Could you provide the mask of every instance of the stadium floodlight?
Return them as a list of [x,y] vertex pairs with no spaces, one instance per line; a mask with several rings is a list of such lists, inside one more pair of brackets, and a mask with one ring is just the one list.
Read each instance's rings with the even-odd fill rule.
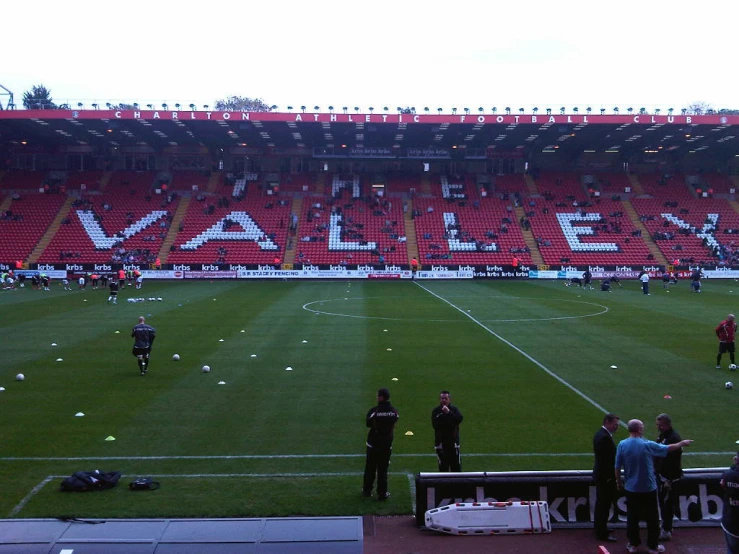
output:
[[360,108],[356,106],[355,105],[354,109],[357,114],[359,113]]
[[112,105],[109,101],[108,103],[107,101],[106,106],[108,109],[108,110],[112,109]]
[[509,107],[505,107],[505,109],[506,115],[510,115],[511,111],[511,108]]
[[539,109],[538,107],[534,107],[533,110],[532,110],[535,115],[538,113]]
[[592,111],[592,107],[588,106],[586,109],[587,114],[589,115]]
[[81,109],[83,108],[83,103],[79,102],[78,101],[77,107]]
[[645,107],[641,107],[639,110],[639,114],[641,115],[645,115],[646,113],[646,109]]
[[605,114],[606,110],[605,108],[601,108],[600,110],[600,114],[603,115]]
[[494,106],[493,108],[492,106],[492,113],[495,114],[497,113],[498,109],[498,108]]
[[348,110],[348,108],[349,107],[345,106],[343,108],[342,106],[343,113],[346,114]]
[[465,114],[468,115],[469,115],[470,109],[467,107],[465,107],[464,110]]
[[147,107],[151,110],[155,109],[153,108],[155,107],[151,104],[147,104]]
[[92,106],[96,111],[98,109],[98,105],[97,103],[93,103]]
[[457,108],[455,107],[452,108],[452,112],[455,116],[457,112]]
[[301,109],[304,114],[306,110],[306,106],[304,105],[303,105],[299,108]]
[[334,111],[334,106],[330,105],[329,107],[328,105],[328,109],[330,113],[333,113]]
[[270,108],[271,111],[276,111],[278,108],[278,106],[276,105],[272,105]]
[[429,107],[425,107],[423,108],[425,113],[428,114],[430,110],[430,108]]
[[166,103],[162,103],[162,107],[165,111],[168,110],[168,105]]
[[192,111],[196,111],[196,105],[194,103],[190,103],[192,104],[189,104],[189,106]]
[[396,110],[397,110],[399,114],[402,113],[403,109],[402,107],[398,106],[397,108],[396,106]]
[[686,115],[687,111],[688,111],[687,108],[682,108],[681,111],[682,115]]
[[383,111],[387,112],[389,111],[389,107],[388,106],[384,106],[383,109]]
[[628,109],[627,107],[627,112],[631,115],[633,112],[633,107],[629,107]]
[[484,108],[482,107],[478,107],[478,112],[480,113],[484,113]]
[[617,106],[613,108],[613,112],[616,114],[620,113],[619,112],[619,108]]
[[520,108],[519,109],[519,113],[523,115],[525,111],[526,110],[522,107]]
[[205,110],[207,111],[209,109],[209,105],[205,104],[204,107]]
[[674,108],[669,108],[668,111],[668,115],[672,115],[674,111]]
[[563,115],[564,115],[566,110],[565,107],[561,107],[560,110],[560,114]]
[[181,106],[179,103],[176,103],[175,106],[176,110],[179,111]]
[[288,112],[292,112],[293,108],[293,106],[287,106],[287,108]]
[[320,107],[316,105],[315,107],[314,105],[314,111],[317,112],[320,110]]
[[370,106],[369,109],[370,113],[373,113],[374,109],[374,107]]
[[442,113],[443,109],[444,108],[439,107],[438,109],[437,107],[437,111],[440,115]]
[[573,107],[573,110],[574,114],[578,114],[579,112],[579,108],[577,107]]
[[655,115],[659,115],[661,111],[661,109],[659,108],[655,108]]
[[550,108],[546,108],[546,113],[547,115],[551,115],[552,113],[552,109]]

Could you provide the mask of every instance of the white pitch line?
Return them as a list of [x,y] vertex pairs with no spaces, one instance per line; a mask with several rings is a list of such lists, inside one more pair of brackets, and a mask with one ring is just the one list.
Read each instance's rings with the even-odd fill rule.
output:
[[[272,473],[242,473],[210,474],[206,473],[198,474],[155,474],[149,476],[156,478],[305,478],[328,477],[351,477],[362,476],[364,472],[329,472],[325,473],[284,473],[280,474]],[[66,475],[49,475],[33,488],[9,513],[8,518],[12,518],[16,516],[35,495],[49,482],[54,479],[63,479],[67,477]],[[395,476],[406,476],[411,484],[411,495],[414,500],[415,497],[415,481],[412,479],[413,475],[405,472],[389,472],[388,475]],[[126,478],[134,477],[135,475],[130,475],[122,474],[121,477]]]
[[610,412],[585,394],[552,371],[530,355],[500,335],[495,332],[471,315],[448,300],[430,290],[416,281],[412,281],[418,286],[433,296],[447,304],[467,317],[482,328],[505,344],[513,349],[540,368],[546,373],[596,408],[605,414]]
[[411,473],[407,473],[407,476],[409,483],[411,498],[411,504],[412,512],[415,516],[417,507],[416,502],[416,493],[415,476]]
[[53,476],[48,476],[38,484],[16,505],[11,511],[8,516],[10,519],[20,512],[23,508],[31,499],[36,494],[50,481],[56,477]]
[[[74,461],[142,461],[175,460],[267,460],[290,459],[311,459],[334,458],[341,459],[364,458],[365,454],[287,454],[283,455],[217,455],[195,456],[99,456],[73,457],[0,457],[0,462],[12,462],[21,461],[25,462]],[[554,452],[538,453],[527,452],[529,453],[463,453],[464,457],[508,458],[571,457],[593,457],[592,452],[578,453],[558,453]],[[724,456],[735,455],[736,451],[716,451],[706,452],[684,451],[683,456]],[[425,458],[437,457],[432,453],[397,453],[392,455],[393,458]]]

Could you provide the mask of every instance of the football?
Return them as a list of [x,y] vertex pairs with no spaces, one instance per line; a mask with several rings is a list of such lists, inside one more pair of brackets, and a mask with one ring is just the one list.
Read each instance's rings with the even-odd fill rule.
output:
[[180,359],[180,355],[178,354],[174,354],[172,358],[175,361],[179,361]]
[[24,374],[20,373],[16,375],[16,380],[19,381],[23,381],[25,378]]
[[725,388],[728,389],[732,389],[733,387],[733,383],[729,381],[725,383]]
[[736,364],[731,364],[728,366],[731,371],[736,371],[737,367]]
[[211,371],[211,370],[210,366],[206,365],[205,364],[202,368],[202,372],[207,373]]

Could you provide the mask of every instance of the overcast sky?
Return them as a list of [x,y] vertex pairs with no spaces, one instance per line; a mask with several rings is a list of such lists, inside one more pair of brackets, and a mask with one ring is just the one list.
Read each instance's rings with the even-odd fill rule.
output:
[[[465,1],[448,2],[407,0],[343,1],[213,1],[192,3],[155,0],[112,2],[38,0],[3,4],[0,84],[14,92],[16,104],[22,105],[23,92],[40,83],[49,88],[56,103],[126,102],[210,105],[229,95],[257,97],[284,110],[289,106],[369,108],[408,106],[438,108],[520,108],[599,107],[679,108],[700,100],[716,108],[739,108],[736,25],[739,20],[739,2],[707,0],[701,2],[632,0],[617,2],[581,1]],[[0,95],[3,106],[9,97]]]

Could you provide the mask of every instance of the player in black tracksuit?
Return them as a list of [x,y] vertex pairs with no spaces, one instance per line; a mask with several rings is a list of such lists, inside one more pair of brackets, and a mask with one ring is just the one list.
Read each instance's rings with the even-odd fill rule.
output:
[[463,416],[458,408],[452,405],[449,391],[441,391],[440,396],[440,405],[432,410],[431,419],[433,428],[435,432],[435,449],[438,461],[438,468],[440,472],[461,472],[459,425],[463,420]]
[[146,375],[149,365],[149,357],[151,352],[151,348],[154,341],[156,332],[154,328],[144,323],[145,319],[142,315],[138,320],[138,324],[133,327],[131,335],[135,340],[134,346],[132,351],[133,355],[137,357],[139,369],[142,376]]
[[366,460],[363,485],[363,495],[367,497],[371,496],[375,478],[377,475],[377,494],[378,500],[386,500],[390,495],[387,489],[387,476],[392,447],[394,426],[399,418],[398,412],[389,402],[390,394],[388,388],[380,388],[377,393],[377,405],[369,410],[366,416],[366,426],[370,428],[366,444]]

